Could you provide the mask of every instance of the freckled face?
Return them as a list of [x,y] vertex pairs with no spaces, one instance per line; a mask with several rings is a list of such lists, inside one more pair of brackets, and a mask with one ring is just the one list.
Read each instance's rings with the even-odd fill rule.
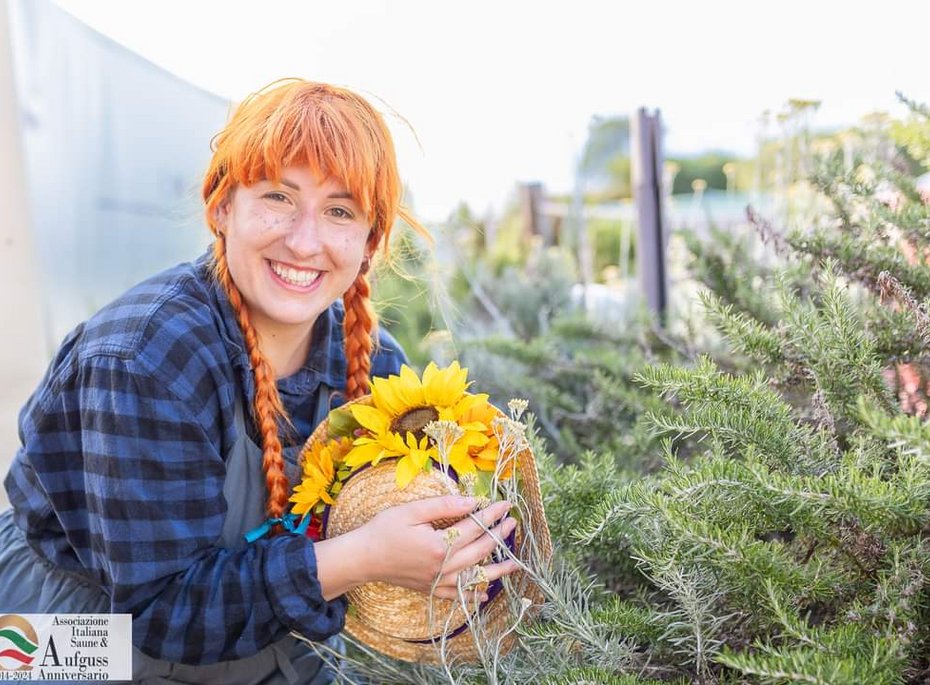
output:
[[308,168],[286,167],[279,182],[261,181],[249,187],[238,186],[218,212],[218,225],[226,240],[226,256],[231,277],[242,294],[254,326],[262,336],[308,334],[318,316],[343,295],[355,280],[367,251],[366,243],[370,232],[369,221],[343,185],[332,178],[318,182]]

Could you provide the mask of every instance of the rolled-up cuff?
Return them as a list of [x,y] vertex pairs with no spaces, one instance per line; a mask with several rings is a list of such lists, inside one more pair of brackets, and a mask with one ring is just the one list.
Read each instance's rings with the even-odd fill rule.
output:
[[303,536],[285,535],[272,540],[272,545],[277,548],[266,557],[265,579],[268,585],[267,591],[275,614],[285,626],[311,640],[317,641],[324,640],[340,632],[344,625],[347,603],[343,596],[328,602],[323,598],[318,578],[316,557],[312,541]]

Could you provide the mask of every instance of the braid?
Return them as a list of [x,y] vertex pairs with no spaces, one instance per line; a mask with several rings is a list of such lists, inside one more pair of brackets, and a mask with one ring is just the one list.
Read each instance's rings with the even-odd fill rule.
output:
[[289,484],[284,468],[281,442],[278,430],[278,420],[282,417],[286,418],[286,413],[276,387],[274,371],[261,352],[258,335],[251,323],[247,308],[244,304],[240,293],[230,276],[226,260],[224,236],[218,232],[214,245],[214,274],[228,296],[243,335],[255,380],[256,388],[253,410],[260,432],[263,452],[262,468],[265,474],[268,495],[266,510],[268,517],[281,517],[288,503]]
[[345,354],[347,362],[346,379],[346,399],[351,400],[369,393],[369,381],[371,362],[371,353],[373,345],[373,335],[377,327],[377,318],[369,298],[371,290],[367,275],[362,271],[343,296],[345,315],[343,324],[345,345]]

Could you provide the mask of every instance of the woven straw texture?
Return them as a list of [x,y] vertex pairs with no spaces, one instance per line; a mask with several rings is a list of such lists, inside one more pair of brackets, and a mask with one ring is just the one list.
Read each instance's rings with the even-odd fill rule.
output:
[[[426,594],[380,582],[365,584],[347,593],[350,606],[344,630],[361,642],[391,657],[413,662],[436,663],[443,658],[449,661],[477,661],[482,652],[504,654],[513,646],[514,634],[500,637],[512,627],[523,600],[528,599],[533,604],[523,617],[531,616],[542,601],[541,593],[522,570],[506,578],[504,589],[476,614],[476,606],[463,607],[460,602],[428,597]],[[361,526],[381,511],[392,506],[429,497],[459,493],[458,483],[437,469],[419,474],[404,490],[398,490],[395,483],[395,460],[389,460],[357,472],[346,482],[329,511],[323,537],[333,537]],[[529,449],[518,454],[517,466],[522,500],[514,509],[519,521],[515,536],[517,557],[532,564],[546,563],[551,557],[551,541],[543,510],[535,461]],[[328,440],[328,422],[324,421],[309,438],[308,443]],[[467,621],[470,627],[451,637],[443,638]],[[447,527],[456,521],[436,522],[437,529]],[[370,405],[370,395],[354,401]],[[526,536],[527,527],[534,535]]]

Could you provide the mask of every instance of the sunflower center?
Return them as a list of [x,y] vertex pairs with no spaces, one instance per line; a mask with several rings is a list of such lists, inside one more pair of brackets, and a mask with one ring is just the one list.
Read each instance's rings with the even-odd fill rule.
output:
[[423,428],[432,421],[438,420],[439,416],[437,410],[433,407],[418,407],[409,410],[394,420],[391,425],[390,430],[397,433],[402,436],[406,436],[407,432],[412,432],[419,442],[424,436]]

